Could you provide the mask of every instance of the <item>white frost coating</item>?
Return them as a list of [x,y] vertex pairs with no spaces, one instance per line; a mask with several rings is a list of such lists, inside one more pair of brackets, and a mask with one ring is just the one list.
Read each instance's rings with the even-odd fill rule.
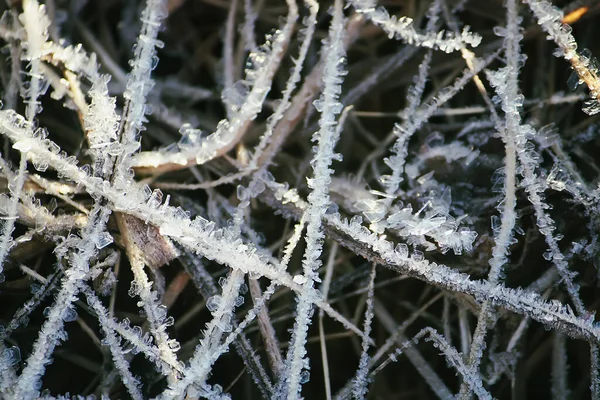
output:
[[391,362],[397,361],[397,357],[403,353],[409,347],[418,343],[423,337],[426,342],[429,342],[444,355],[449,366],[455,368],[465,382],[477,396],[480,399],[492,400],[493,398],[489,392],[484,387],[480,374],[475,370],[466,365],[463,360],[463,355],[447,342],[446,338],[441,335],[433,328],[424,328],[410,340],[403,343],[401,347],[391,354],[388,359],[378,367],[376,371],[380,370]]
[[66,340],[66,332],[64,328],[65,319],[69,315],[72,305],[76,300],[84,282],[88,277],[90,259],[96,255],[97,251],[94,241],[95,237],[103,232],[111,210],[97,206],[91,213],[88,224],[79,236],[70,236],[57,251],[60,258],[70,252],[70,267],[65,272],[65,276],[62,281],[62,285],[54,303],[48,310],[47,318],[42,327],[30,355],[26,361],[26,365],[18,379],[14,392],[14,398],[27,400],[36,398],[39,394],[42,376],[54,350],[60,341]]
[[[402,180],[402,175],[408,152],[408,143],[411,137],[411,132],[403,131],[399,124],[394,124],[393,134],[398,137],[392,148],[393,155],[384,159],[386,165],[391,168],[392,174],[385,180],[384,184],[386,192],[389,196],[387,201],[388,205],[394,197]],[[415,76],[413,84],[409,89],[407,99],[408,104],[402,112],[406,119],[410,118],[415,112],[421,101],[427,80],[432,53],[428,52],[419,67],[419,73]]]
[[[548,183],[537,176],[536,169],[539,164],[539,156],[532,150],[528,139],[536,135],[535,129],[531,125],[522,124],[519,110],[522,105],[524,96],[519,92],[516,74],[521,61],[518,57],[514,57],[514,62],[497,71],[488,73],[488,80],[495,89],[502,103],[504,112],[510,116],[509,120],[512,137],[516,147],[516,151],[520,167],[520,172],[523,177],[521,184],[526,190],[529,200],[534,208],[539,231],[545,238],[551,260],[558,269],[576,310],[580,313],[584,312],[585,308],[579,296],[577,285],[573,282],[574,272],[569,270],[568,262],[560,249],[557,238],[553,233],[556,228],[554,221],[547,211],[548,207],[544,200],[544,193]],[[520,39],[522,33],[509,31],[505,34],[510,35],[507,40],[515,36]],[[519,43],[517,39],[512,45],[518,48],[512,50],[518,54]]]
[[267,122],[265,132],[256,148],[247,170],[255,169],[257,166],[257,162],[269,143],[276,125],[283,117],[284,113],[290,105],[290,101],[293,91],[300,80],[300,74],[302,70],[302,65],[307,55],[314,33],[317,20],[317,15],[319,8],[318,3],[314,0],[305,0],[306,3],[309,8],[310,15],[305,21],[305,27],[302,33],[303,35],[298,57],[293,60],[294,64],[290,77],[286,83],[286,87],[281,100]]
[[199,138],[184,146],[180,145],[177,151],[171,152],[166,149],[139,153],[133,157],[131,167],[158,167],[162,165],[173,164],[183,165],[202,164],[214,158],[218,154],[228,151],[236,141],[239,136],[245,132],[248,123],[254,119],[261,110],[267,95],[270,91],[273,77],[278,68],[291,37],[296,15],[289,13],[284,26],[273,34],[267,36],[266,42],[249,55],[248,60],[249,66],[246,70],[246,79],[235,84],[230,90],[223,93],[223,100],[230,105],[231,118],[219,121],[216,131],[204,138]]
[[570,26],[562,22],[564,15],[562,11],[546,0],[522,0],[528,5],[538,21],[538,23],[544,30],[548,34],[547,39],[555,42],[558,48],[554,54],[561,57],[570,62],[571,65],[579,79],[579,83],[585,83],[589,89],[591,98],[584,103],[583,111],[590,115],[600,112],[600,80],[598,77],[598,71],[593,58],[577,51],[577,43],[571,33],[572,29]]
[[125,353],[121,345],[121,338],[117,335],[115,330],[111,328],[110,319],[106,309],[102,306],[101,302],[93,292],[86,288],[84,291],[87,299],[87,303],[94,311],[100,322],[101,328],[104,334],[104,338],[102,342],[109,350],[113,358],[114,364],[121,377],[121,380],[127,389],[131,397],[135,400],[141,400],[145,398],[140,389],[141,384],[138,378],[133,375],[129,369],[129,364],[125,357]]
[[155,84],[151,79],[151,73],[158,63],[158,58],[155,50],[164,46],[163,42],[157,39],[162,20],[167,17],[166,0],[147,0],[141,19],[143,26],[134,49],[134,55],[130,63],[132,69],[129,75],[124,96],[126,100],[123,116],[123,123],[120,141],[122,148],[121,160],[118,164],[118,173],[122,176],[128,176],[129,170],[130,156],[139,148],[139,134],[144,128],[145,116],[148,112],[148,107],[146,103],[146,96]]
[[104,157],[105,153],[114,157],[120,155],[121,148],[117,140],[117,135],[120,118],[115,111],[116,103],[116,99],[109,96],[107,87],[110,77],[105,75],[103,76],[94,77],[93,85],[89,93],[91,101],[84,119],[84,127],[87,132],[87,137],[91,153],[96,160],[105,160],[101,163],[94,163],[93,168],[101,167],[100,171],[93,171],[101,176],[107,176],[112,170],[112,157]]
[[[508,263],[509,247],[513,243],[514,231],[517,217],[516,212],[516,148],[517,142],[514,133],[518,131],[520,123],[520,104],[516,104],[520,97],[518,91],[518,75],[521,64],[520,59],[520,41],[522,37],[520,26],[521,21],[517,13],[516,0],[506,0],[507,14],[507,32],[504,44],[505,54],[507,62],[506,85],[515,97],[502,97],[502,108],[505,113],[505,122],[502,126],[500,119],[496,117],[498,130],[502,133],[502,137],[505,144],[504,174],[503,191],[504,195],[498,206],[501,216],[501,224],[496,233],[488,277],[488,282],[493,285],[497,285],[501,280],[503,273],[504,265]],[[467,367],[478,372],[483,356],[487,331],[494,326],[493,307],[490,301],[486,301],[482,304],[477,325],[471,343],[467,360]],[[460,389],[459,398],[466,400],[470,397],[473,389],[465,382]]]
[[257,13],[256,13],[252,4],[252,0],[244,0],[244,7],[245,17],[242,31],[244,36],[245,45],[245,49],[249,51],[254,51],[257,46],[254,33],[255,28],[255,24],[257,17]]
[[[12,111],[0,111],[0,131],[13,141],[24,141],[30,145],[33,153],[48,158],[49,164],[63,176],[82,185],[90,194],[105,196],[116,209],[129,209],[132,215],[138,215],[159,227],[165,224],[179,230],[184,237],[177,240],[209,258],[231,267],[258,274],[299,292],[301,288],[294,284],[291,276],[278,271],[265,260],[250,252],[251,248],[241,242],[229,243],[223,239],[228,234],[223,230],[215,230],[208,221],[200,219],[192,221],[183,210],[172,207],[158,209],[150,208],[146,205],[146,199],[139,190],[133,190],[125,197],[122,191],[114,188],[109,184],[91,177],[67,159],[48,150],[48,140],[33,139],[30,127],[22,117]],[[594,337],[600,340],[600,328],[588,318],[576,317],[560,303],[547,303],[535,294],[499,286],[495,288],[480,282],[470,280],[466,275],[457,273],[442,265],[432,264],[425,260],[413,264],[406,253],[394,248],[394,244],[382,239],[362,225],[353,224],[343,221],[338,217],[325,216],[327,222],[377,252],[386,262],[416,274],[419,278],[436,285],[440,285],[449,289],[471,294],[480,299],[493,298],[494,304],[531,317],[550,326],[561,324],[569,327],[569,334],[575,337]],[[278,186],[271,182],[264,183],[277,190]],[[295,205],[302,206],[300,201]]]
[[[369,342],[363,338],[362,345],[362,351],[356,376],[353,381],[353,394],[355,399],[364,399],[368,392],[369,379],[368,378],[368,373],[370,358],[368,354]],[[376,273],[376,265],[373,263],[370,276],[366,303],[366,307],[364,325],[365,338],[369,336],[371,332],[372,321],[374,316],[374,284]]]
[[513,289],[498,285],[491,285],[485,281],[474,281],[467,276],[442,265],[423,259],[418,260],[409,254],[406,246],[398,245],[394,248],[394,244],[382,238],[360,224],[346,221],[335,215],[325,217],[327,223],[376,252],[388,265],[393,266],[404,272],[435,285],[451,290],[470,294],[480,301],[489,300],[496,306],[504,307],[514,312],[523,313],[540,322],[549,326],[556,326],[556,324],[565,324],[571,327],[568,332],[589,335],[600,341],[600,326],[594,322],[592,315],[585,318],[575,316],[570,308],[557,301],[546,302],[539,295],[519,289]]
[[317,143],[311,163],[313,168],[313,178],[307,180],[311,191],[308,197],[309,205],[306,211],[306,248],[303,261],[303,271],[305,280],[302,284],[303,289],[299,296],[296,313],[297,315],[285,365],[285,373],[282,378],[281,387],[275,396],[279,398],[296,399],[300,396],[302,371],[310,369],[305,347],[308,330],[311,319],[310,314],[314,301],[311,297],[315,281],[319,281],[317,270],[320,265],[319,257],[321,256],[324,235],[321,227],[322,217],[325,213],[329,204],[329,187],[333,170],[329,167],[336,156],[334,150],[339,134],[335,117],[341,113],[343,107],[339,100],[344,73],[342,66],[345,54],[344,47],[344,26],[341,0],[336,0],[333,10],[333,16],[330,27],[328,39],[323,45],[323,51],[327,52],[324,70],[324,88],[321,98],[315,101],[315,107],[322,113],[319,122],[320,130],[312,137]]
[[[488,57],[484,60],[475,60],[473,69],[466,69],[460,77],[451,85],[440,91],[433,100],[416,108],[408,107],[411,112],[402,123],[394,125],[394,134],[399,137],[394,148],[395,154],[386,160],[386,164],[392,167],[393,175],[381,175],[380,181],[386,189],[383,199],[364,201],[358,206],[371,223],[371,229],[378,233],[383,232],[394,218],[389,222],[385,220],[388,212],[394,212],[389,209],[394,191],[396,191],[401,179],[400,175],[403,170],[401,167],[405,164],[406,143],[434,114],[439,107],[450,100],[488,64],[496,57]],[[459,254],[464,250],[469,251],[476,236],[475,232],[471,232],[467,230],[460,230],[458,236],[452,236],[453,230],[449,231],[450,235],[439,235],[440,245],[443,250],[451,248]],[[417,79],[415,95],[417,95],[422,84],[421,79]],[[431,245],[427,245],[426,241],[420,239],[418,243],[426,245],[428,249],[432,249]],[[464,154],[464,152],[453,149],[457,156]],[[425,69],[426,65],[421,64],[421,68]],[[406,230],[406,234],[410,234],[410,230]]]
[[[529,291],[503,287],[501,271],[512,247],[524,255],[515,221],[519,212],[532,211],[546,239],[555,244],[539,258],[562,267],[591,259],[600,242],[578,229],[576,243],[562,245],[544,191],[555,190],[557,197],[571,196],[581,208],[572,210],[595,231],[599,196],[576,170],[583,158],[571,162],[565,150],[592,141],[597,125],[569,139],[544,128],[537,131],[519,121],[521,107],[547,107],[556,99],[527,99],[519,93],[518,72],[524,58],[513,45],[520,40],[514,0],[507,1],[509,27],[493,29],[504,39],[505,56],[486,46],[473,68],[461,28],[444,0],[433,0],[422,23],[390,16],[372,0],[337,2],[332,19],[328,2],[287,0],[289,16],[280,25],[261,13],[260,26],[251,26],[262,1],[245,0],[246,23],[234,39],[237,7],[230,7],[224,61],[234,61],[234,47],[242,53],[248,38],[267,26],[279,28],[260,49],[253,47],[244,80],[233,84],[235,62],[231,62],[223,98],[203,97],[210,110],[226,111],[227,119],[208,136],[184,123],[181,140],[157,152],[144,153],[157,168],[139,168],[138,172],[158,175],[219,157],[219,162],[144,182],[174,190],[208,189],[193,206],[176,192],[169,195],[137,183],[129,169],[144,123],[146,95],[154,66],[160,13],[155,13],[158,1],[148,1],[121,120],[109,92],[119,93],[128,77],[115,66],[108,67],[119,82],[99,74],[94,55],[88,55],[77,45],[64,47],[71,38],[50,43],[48,37],[59,38],[60,17],[47,36],[44,9],[33,0],[23,0],[22,30],[15,9],[0,27],[12,56],[8,86],[13,87],[8,108],[15,108],[18,81],[23,80],[23,118],[12,110],[0,111],[0,132],[13,146],[0,162],[11,194],[0,195],[0,208],[6,229],[1,250],[8,253],[11,237],[25,245],[41,236],[58,242],[54,272],[14,265],[10,278],[21,272],[45,284],[32,284],[31,299],[20,306],[5,331],[0,326],[0,392],[7,398],[53,397],[40,394],[51,374],[49,365],[71,321],[96,318],[90,327],[101,340],[108,369],[99,391],[105,395],[116,385],[136,400],[153,394],[161,398],[229,398],[211,373],[234,344],[263,398],[297,398],[313,387],[306,345],[315,305],[320,307],[363,344],[357,370],[337,396],[365,398],[381,357],[403,340],[390,332],[406,328],[391,323],[382,306],[373,315],[374,275],[367,290],[360,256],[401,276],[389,282],[416,278],[439,293],[413,312],[413,322],[448,290],[481,304],[470,351],[466,306],[458,306],[458,321],[446,300],[441,316],[447,341],[432,330],[420,334],[433,339],[462,377],[461,399],[499,389],[493,384],[516,358],[512,350],[533,320],[563,337],[590,341],[592,397],[599,397],[598,354],[599,325],[578,304],[578,278],[564,268],[562,280],[554,265],[529,290],[566,285],[578,313],[556,300],[547,301]],[[127,253],[134,276],[129,295],[135,298],[143,313],[139,326],[113,318],[114,297],[106,298],[120,276],[104,255],[114,255],[120,239],[104,228],[106,216],[113,211],[143,220],[149,240],[174,240],[186,257],[184,265],[206,302],[208,325],[198,325],[196,349],[186,363],[177,359],[179,330],[166,329],[172,322],[161,303],[162,274],[157,270],[154,283],[130,248]],[[359,110],[370,91],[398,92],[411,79],[396,68],[417,53],[426,56],[409,89],[404,112],[384,115],[403,119],[386,138],[367,117],[382,110]],[[44,128],[47,115],[37,116],[48,100],[71,108],[89,145],[69,157]],[[353,283],[368,291],[363,332],[334,310],[316,288],[320,258],[330,248],[324,289],[334,301],[345,296]],[[290,338],[266,330],[271,316],[263,307],[277,288],[298,300],[295,324],[284,365],[279,343]],[[505,352],[482,352],[499,307],[523,317]],[[285,220],[291,237],[283,250],[284,240],[255,231],[264,220],[251,221],[261,202],[276,210],[275,229]],[[34,308],[47,299],[44,324],[37,340],[18,349],[13,343]],[[374,33],[378,48],[372,53],[378,65],[351,61],[351,79],[344,79],[340,70],[339,31],[352,56],[366,52]],[[445,56],[431,53],[459,46],[470,70],[455,82],[446,80],[461,71],[437,69]],[[410,361],[439,398],[453,397],[432,366],[409,355]],[[289,179],[288,162],[298,167],[313,158],[310,184],[280,185],[267,171]],[[550,15],[527,22],[570,33],[549,1],[525,0]],[[563,344],[557,344],[553,389],[558,397],[567,390]],[[346,115],[350,128],[338,151],[346,154],[343,177],[332,177],[335,148]],[[320,118],[314,153],[300,155],[307,145],[299,122],[305,112],[307,125]],[[382,324],[391,335],[371,357],[370,326]],[[245,333],[263,336],[271,370],[267,372]],[[175,93],[159,89],[154,95],[183,104],[198,101],[185,90]],[[166,277],[165,306],[171,305],[184,273]],[[409,43],[398,55],[388,54],[395,43],[380,43],[380,30]],[[557,40],[559,47],[572,46],[570,62],[577,60],[594,69],[593,57],[576,52],[571,40]],[[144,357],[154,371],[135,378],[131,356]],[[482,106],[477,96],[451,97],[474,80],[488,107]],[[457,271],[485,266],[489,258],[489,279],[479,280]],[[515,208],[517,182],[535,206]],[[474,76],[490,59],[497,68],[485,82]],[[460,330],[462,355],[449,345],[454,322]],[[226,273],[217,286],[203,266],[205,262]],[[298,271],[294,247],[307,243],[304,265]],[[247,301],[243,283],[246,274],[255,284],[252,303]],[[494,172],[492,194],[480,180],[482,171]],[[85,40],[99,52],[104,63],[110,58],[91,34]],[[484,230],[490,213],[492,229],[475,242],[474,225]],[[228,199],[223,185],[247,176]],[[332,26],[325,47],[312,39],[323,34],[323,24]],[[210,182],[204,178],[221,173],[226,160],[235,171]],[[324,367],[327,362],[326,323],[320,329]],[[177,128],[181,122],[162,112],[158,122]],[[485,359],[494,372],[491,379],[483,378],[479,366]],[[191,173],[200,183],[167,182]],[[37,170],[52,178],[27,175],[28,161]],[[75,308],[81,293],[88,299],[87,311]],[[497,94],[492,105],[485,92],[488,81]],[[439,34],[443,17],[455,34]],[[499,152],[500,138],[507,144],[503,169]],[[323,368],[327,398],[331,398],[330,376]],[[48,81],[58,96],[41,96]],[[353,161],[365,154],[355,178]],[[66,205],[73,208],[67,215],[52,215]],[[454,268],[430,262],[450,258]],[[7,160],[22,158],[17,173]],[[155,392],[154,378],[162,380],[163,393]],[[26,229],[10,234],[14,220]],[[349,103],[337,99],[343,87]],[[572,104],[582,96],[561,96]],[[543,123],[551,113],[535,112]],[[458,257],[476,245],[478,253]],[[259,331],[248,325],[258,317]],[[475,164],[461,173],[462,162]],[[349,222],[334,211],[339,206]],[[416,71],[418,60],[406,68]],[[238,144],[237,160],[230,157]],[[430,101],[422,99],[431,87]],[[390,5],[389,12],[405,11]]]
[[[19,20],[23,25],[26,35],[25,50],[22,54],[22,60],[28,62],[28,73],[31,78],[28,87],[23,86],[20,91],[26,105],[26,118],[32,124],[36,116],[41,110],[41,104],[39,99],[45,92],[47,88],[47,83],[42,75],[41,68],[41,58],[49,51],[48,32],[50,21],[45,12],[45,7],[34,0],[24,0],[23,5],[23,12],[19,16]],[[11,193],[10,204],[6,211],[6,220],[3,225],[0,240],[0,281],[4,281],[2,272],[4,263],[12,244],[12,235],[16,218],[19,199],[22,194],[23,186],[26,178],[27,158],[22,154],[17,175],[8,186]],[[45,165],[35,160],[37,166]]]
[[[193,225],[186,213],[172,207],[150,208],[146,203],[147,198],[138,190],[133,190],[126,196],[106,182],[96,180],[59,154],[49,151],[50,142],[46,139],[34,138],[30,127],[24,119],[11,111],[0,111],[0,130],[13,141],[22,141],[35,154],[47,159],[49,164],[65,177],[79,183],[91,194],[106,196],[116,209],[130,209],[133,215],[145,217],[156,226],[169,225],[176,227],[183,235],[183,242],[210,258],[227,265],[247,271],[251,270],[257,273],[297,291],[302,289],[293,283],[292,278],[270,268],[268,263],[257,261],[256,256],[248,253],[248,247],[242,248],[243,243],[233,244],[223,240],[224,231],[217,231],[208,226],[208,222],[196,221]],[[550,327],[562,326],[572,336],[600,339],[600,331],[590,318],[576,317],[559,302],[545,303],[538,295],[499,286],[493,287],[485,283],[470,280],[466,275],[460,274],[440,265],[431,264],[425,260],[411,262],[407,252],[400,249],[394,250],[394,245],[380,238],[365,228],[355,224],[350,225],[330,216],[325,219],[331,224],[378,253],[387,262],[402,268],[426,281],[449,289],[471,294],[480,300],[491,298],[494,304],[531,317]]]
[[388,35],[390,39],[395,37],[409,44],[417,46],[441,50],[448,53],[462,49],[466,44],[476,47],[480,44],[481,38],[479,35],[472,33],[466,27],[458,36],[450,32],[417,32],[414,26],[412,19],[404,16],[399,18],[395,16],[390,16],[386,9],[382,7],[377,7],[376,0],[349,0],[349,2],[355,9],[359,13],[363,14],[375,24],[381,27]]

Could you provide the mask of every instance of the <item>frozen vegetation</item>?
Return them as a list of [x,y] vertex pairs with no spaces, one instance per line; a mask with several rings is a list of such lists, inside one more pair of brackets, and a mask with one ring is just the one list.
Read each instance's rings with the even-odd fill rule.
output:
[[599,145],[600,81],[594,56],[600,10],[595,1],[481,0],[376,1],[372,0],[105,0],[24,0],[3,2],[0,63],[0,214],[0,399],[21,400],[44,398],[149,399],[265,399],[528,398],[600,398],[600,324],[595,321],[600,273],[600,182]]

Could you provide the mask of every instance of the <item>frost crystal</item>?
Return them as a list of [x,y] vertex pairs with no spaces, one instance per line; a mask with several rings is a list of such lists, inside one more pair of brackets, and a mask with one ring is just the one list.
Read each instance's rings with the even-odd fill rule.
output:
[[[481,17],[475,2],[431,0],[410,8],[376,0],[220,1],[220,7],[199,7],[192,2],[159,0],[120,2],[118,11],[99,2],[45,2],[22,0],[7,8],[0,22],[1,133],[4,141],[0,163],[0,319],[0,392],[5,399],[155,398],[162,400],[190,398],[228,399],[248,389],[258,397],[279,400],[315,397],[343,399],[393,396],[380,381],[395,379],[388,365],[404,356],[420,381],[413,387],[396,378],[397,391],[441,398],[493,398],[517,379],[515,366],[531,363],[531,354],[549,353],[548,368],[532,368],[530,382],[549,381],[540,396],[566,398],[572,393],[600,399],[600,329],[593,312],[600,247],[600,192],[597,161],[599,124],[589,116],[600,112],[600,82],[596,57],[576,42],[598,16],[591,2],[568,2],[562,10],[548,0],[506,0],[494,26],[473,31],[464,23]],[[79,374],[62,367],[71,361],[98,370],[99,374]],[[525,34],[535,42],[550,40],[557,49],[522,47]],[[589,374],[569,374],[573,360],[589,360]],[[564,77],[560,68],[537,69],[553,65],[559,56],[571,69]],[[98,348],[91,363],[84,349]]]

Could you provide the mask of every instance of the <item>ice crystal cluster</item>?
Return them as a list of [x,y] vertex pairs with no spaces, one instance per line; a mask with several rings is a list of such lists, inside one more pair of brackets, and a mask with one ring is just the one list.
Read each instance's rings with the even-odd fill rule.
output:
[[595,1],[503,0],[376,1],[372,0],[105,0],[25,0],[4,2],[0,24],[0,139],[0,398],[8,400],[53,399],[241,399],[548,398],[600,398],[600,325],[595,320],[600,272],[600,171],[598,159],[600,80],[594,56],[600,10]]

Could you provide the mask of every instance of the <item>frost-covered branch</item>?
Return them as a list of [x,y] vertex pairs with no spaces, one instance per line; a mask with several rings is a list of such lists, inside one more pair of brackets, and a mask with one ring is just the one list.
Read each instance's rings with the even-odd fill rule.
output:
[[[500,126],[501,122],[496,116],[498,123],[497,127],[505,144],[503,196],[498,206],[501,221],[499,228],[495,227],[495,240],[488,277],[488,282],[493,285],[499,284],[502,276],[504,267],[508,262],[509,249],[513,239],[517,216],[516,211],[516,176],[517,170],[516,141],[514,132],[518,131],[520,123],[520,104],[517,103],[518,95],[516,91],[519,72],[521,66],[520,55],[520,41],[522,37],[520,29],[520,18],[518,17],[516,0],[506,0],[507,18],[506,36],[504,40],[505,54],[507,62],[505,79],[509,88],[515,90],[514,97],[505,97],[502,108],[505,113],[505,124]],[[467,362],[469,368],[478,370],[483,357],[487,330],[494,325],[494,315],[491,302],[485,301],[482,305],[479,315],[477,325],[471,341]],[[469,399],[472,388],[468,388],[466,381],[461,388],[459,396],[463,399]]]
[[441,31],[439,32],[418,32],[414,26],[413,19],[405,16],[399,18],[395,16],[390,17],[388,11],[382,7],[376,7],[376,0],[350,0],[349,3],[360,13],[365,15],[375,24],[380,26],[386,32],[390,39],[395,37],[409,44],[417,46],[441,50],[449,53],[458,50],[468,44],[474,47],[478,46],[481,41],[481,37],[472,33],[466,28],[456,37],[453,33]]
[[156,68],[158,61],[155,49],[164,47],[163,42],[157,39],[162,20],[167,17],[166,0],[147,0],[146,5],[141,17],[143,26],[134,49],[134,56],[131,62],[132,69],[128,78],[126,91],[123,95],[126,101],[124,109],[119,142],[121,147],[117,164],[119,169],[116,173],[126,178],[129,174],[130,157],[139,149],[139,134],[144,128],[145,116],[148,112],[147,96],[154,84],[151,75],[152,70]]
[[[561,11],[549,0],[505,0],[506,26],[488,29],[486,19],[498,4],[440,0],[409,2],[290,0],[283,2],[247,0],[202,2],[154,0],[130,2],[68,2],[26,0],[7,3],[0,30],[7,51],[0,53],[0,133],[3,145],[0,158],[0,397],[10,400],[45,398],[251,398],[297,399],[301,397],[355,398],[416,396],[420,397],[459,398],[503,396],[504,387],[530,388],[516,366],[528,364],[545,344],[552,343],[552,368],[533,368],[530,379],[548,381],[541,394],[562,399],[571,393],[600,397],[599,327],[590,305],[595,304],[600,227],[596,122],[570,105],[586,99],[584,112],[598,112],[598,68],[591,53],[576,46],[598,19],[597,8],[589,2],[571,2]],[[565,83],[571,90],[584,83],[590,94],[562,92],[563,77],[547,52],[520,45],[523,37],[552,40],[574,72]],[[397,380],[389,363],[402,353],[412,366]],[[575,360],[589,358],[589,375],[568,372]],[[428,346],[415,347],[420,338],[431,341],[450,367]],[[576,340],[589,342],[589,355],[571,343]]]
[[596,59],[591,56],[588,52],[577,52],[577,43],[571,32],[572,28],[567,24],[562,22],[565,15],[551,3],[545,0],[522,0],[528,5],[538,21],[538,23],[548,35],[548,39],[554,41],[558,47],[555,55],[563,58],[570,63],[574,71],[578,78],[578,83],[585,83],[589,90],[591,99],[585,102],[583,110],[589,115],[593,115],[600,112],[600,79]]
[[308,186],[312,189],[308,199],[309,203],[306,211],[306,233],[305,238],[307,243],[303,261],[303,274],[300,280],[302,287],[299,297],[296,311],[297,315],[286,360],[286,372],[282,379],[282,389],[275,395],[279,398],[297,399],[299,395],[302,376],[309,367],[305,349],[308,327],[311,321],[310,315],[314,301],[311,296],[314,283],[320,281],[317,270],[321,264],[319,260],[323,247],[322,217],[329,205],[329,184],[332,171],[330,167],[333,160],[338,158],[334,149],[339,136],[336,119],[342,110],[342,104],[338,101],[344,72],[342,68],[345,54],[343,43],[344,30],[342,0],[335,0],[332,19],[328,38],[323,47],[328,50],[324,71],[325,79],[323,93],[320,99],[314,101],[314,105],[321,114],[319,122],[320,130],[314,134],[313,141],[317,142],[312,162],[313,170],[313,177],[308,179]]

